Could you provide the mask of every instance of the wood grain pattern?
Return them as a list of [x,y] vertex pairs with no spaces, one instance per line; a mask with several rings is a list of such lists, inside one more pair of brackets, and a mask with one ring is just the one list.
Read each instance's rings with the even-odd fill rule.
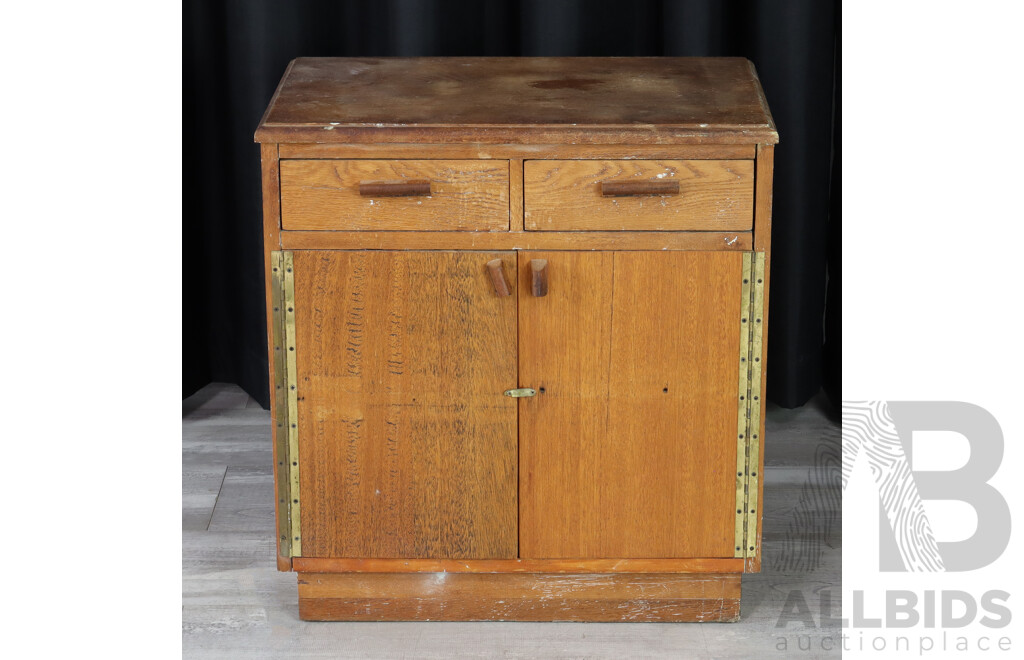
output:
[[[508,161],[426,160],[288,160],[281,162],[281,200],[282,228],[293,230],[456,230],[505,231],[509,230]],[[429,182],[431,193],[428,197],[367,197],[360,194],[360,184],[373,181],[397,182],[403,180]]]
[[604,181],[600,183],[600,190],[602,195],[607,197],[628,196],[654,196],[675,195],[679,194],[680,186],[678,180],[633,180],[613,181]]
[[759,145],[756,165],[754,223],[754,250],[760,252],[770,252],[771,234],[772,203],[773,199],[774,147],[770,145]]
[[742,254],[722,252],[524,252],[519,254],[521,278],[529,278],[529,259],[547,258],[551,281],[546,298],[529,296],[529,279],[521,279],[519,300],[520,386],[537,388],[538,395],[520,402],[520,558],[693,557],[729,557],[733,556],[736,377]]
[[[284,357],[284,378],[275,382],[275,392],[284,392],[286,416],[284,427],[286,432],[289,506],[289,520],[291,531],[289,552],[292,557],[301,556],[301,484],[297,466],[299,451],[298,420],[298,399],[297,382],[299,377],[295,350],[296,342],[295,286],[293,253],[285,251],[281,253],[281,277],[282,287],[281,310],[283,317],[279,322],[284,332],[281,340],[275,343],[275,353],[278,345]],[[281,390],[277,389],[278,385],[282,386]]]
[[[274,315],[273,306],[272,265],[271,252],[279,249],[280,243],[279,170],[278,144],[260,144],[261,160],[262,218],[264,258],[265,292],[269,382],[273,383],[275,378],[274,367],[275,362],[272,319]],[[278,425],[275,389],[270,387],[270,408],[272,412],[270,441],[273,448],[275,466],[284,458],[278,456],[278,448],[273,436],[277,431]],[[279,571],[291,571],[291,560],[287,552],[283,552],[279,537],[276,543],[277,567]],[[279,509],[279,498],[275,497],[275,520],[280,521],[282,515],[287,516],[286,512]],[[275,469],[275,480],[279,477]]]
[[504,274],[502,262],[500,259],[493,259],[486,264],[496,295],[500,297],[506,297],[511,295],[511,290],[508,285],[508,282]]
[[705,250],[742,252],[751,249],[752,232],[472,232],[404,232],[282,231],[281,242],[285,249],[338,249],[342,250],[365,249],[408,250],[616,250]]
[[510,220],[510,230],[514,232],[520,232],[524,230],[524,224],[523,159],[510,159],[509,164],[510,198],[509,218]]
[[391,621],[404,620],[461,621],[486,620],[545,621],[732,621],[739,617],[740,579],[739,574],[669,574],[553,575],[522,573],[496,574],[441,573],[425,574],[356,574],[300,573],[298,580],[300,617],[305,620]]
[[742,127],[720,127],[710,130],[685,126],[657,128],[635,125],[626,125],[612,127],[532,126],[524,127],[450,125],[432,126],[329,126],[263,125],[255,133],[255,141],[261,143],[309,142],[320,138],[327,142],[381,145],[391,144],[426,143],[518,145],[549,144],[563,141],[567,144],[590,146],[634,144],[640,146],[677,145],[686,146],[711,145],[747,145],[753,141],[778,142],[775,129],[759,130]]
[[292,558],[293,553],[293,513],[292,506],[296,497],[292,497],[292,465],[290,446],[289,397],[286,390],[288,377],[287,358],[287,322],[284,311],[286,303],[285,270],[285,252],[271,252],[272,288],[272,309],[268,320],[272,325],[270,346],[272,355],[269,366],[272,379],[270,383],[272,432],[274,437],[272,449],[274,460],[273,476],[275,499],[275,526],[277,538],[278,563],[282,557]]
[[[762,401],[766,401],[768,356],[769,287],[771,264],[771,227],[773,192],[774,158],[774,145],[759,145],[756,165],[757,169],[755,189],[755,227],[754,250],[765,252],[764,285],[764,303],[762,317],[762,340],[760,397]],[[761,567],[762,533],[764,514],[763,503],[757,518],[757,527],[755,539],[755,555],[746,561],[744,572],[759,572]],[[765,415],[763,411],[760,422],[759,437],[760,448],[758,468],[760,474],[764,474],[765,438]],[[758,486],[758,501],[764,503],[764,479],[760,479]]]
[[294,558],[294,570],[301,572],[395,573],[412,572],[483,573],[503,573],[507,572],[532,573],[716,573],[742,572],[744,563],[742,558],[615,559],[568,560],[564,559],[454,560],[428,559],[363,559],[341,558]]
[[744,58],[678,58],[674,57],[616,58],[485,58],[300,58],[293,62],[254,137],[261,142],[398,142],[595,143],[774,143],[778,138],[751,65]]
[[361,196],[370,197],[431,196],[431,185],[429,181],[413,180],[406,181],[388,182],[381,181],[365,182],[359,182],[358,190]]
[[516,381],[516,300],[495,296],[484,264],[499,257],[510,273],[517,268],[512,254],[468,252],[295,252],[297,339],[303,557],[429,558],[515,558],[517,529],[516,402],[501,393]]
[[534,297],[542,297],[547,295],[548,287],[547,261],[543,259],[531,259],[529,265],[531,276],[531,292]]
[[631,144],[491,144],[471,143],[465,144],[367,143],[324,143],[290,144],[279,144],[280,158],[285,159],[329,159],[362,158],[391,159],[524,159],[580,159],[720,159],[724,160],[747,159],[753,160],[756,156],[756,144],[687,144],[683,145]]
[[[585,230],[726,230],[745,231],[751,228],[753,216],[754,169],[752,160],[713,160],[693,161],[671,160],[648,161],[640,160],[530,160],[525,162],[525,228],[530,230],[580,231]],[[602,194],[602,184],[607,181],[639,180],[657,181],[671,178],[679,183],[680,194],[654,197],[607,197]]]

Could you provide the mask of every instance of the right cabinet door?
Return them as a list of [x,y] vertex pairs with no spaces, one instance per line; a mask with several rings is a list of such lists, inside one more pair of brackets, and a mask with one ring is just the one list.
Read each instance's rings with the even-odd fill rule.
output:
[[[536,389],[537,395],[520,400],[520,555],[525,558],[644,558],[733,557],[734,544],[738,398],[743,252],[684,252],[565,251],[519,253],[519,386]],[[533,287],[534,267],[543,265],[546,286]]]

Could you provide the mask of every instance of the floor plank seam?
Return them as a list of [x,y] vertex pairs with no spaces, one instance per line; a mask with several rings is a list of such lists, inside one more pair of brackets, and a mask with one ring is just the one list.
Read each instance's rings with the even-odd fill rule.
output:
[[218,489],[217,495],[208,520],[205,531],[210,531],[210,527],[215,516],[217,507],[220,501],[226,479],[227,472],[230,466],[225,466],[220,485]]

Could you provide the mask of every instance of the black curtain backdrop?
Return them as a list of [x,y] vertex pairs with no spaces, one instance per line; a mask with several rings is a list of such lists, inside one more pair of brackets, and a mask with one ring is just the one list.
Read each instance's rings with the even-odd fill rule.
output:
[[183,396],[212,381],[235,382],[266,407],[268,390],[262,255],[259,153],[252,134],[289,60],[301,56],[742,56],[752,59],[758,70],[782,141],[776,149],[769,339],[768,397],[785,408],[802,405],[823,387],[833,400],[839,396],[839,204],[839,94],[839,3],[819,0],[663,0],[356,0],[345,2],[248,0],[244,2],[186,0],[184,8]]

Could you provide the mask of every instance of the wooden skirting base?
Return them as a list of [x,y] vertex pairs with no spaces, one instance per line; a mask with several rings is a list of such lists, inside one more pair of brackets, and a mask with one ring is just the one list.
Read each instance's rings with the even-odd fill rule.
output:
[[711,622],[739,620],[741,574],[679,573],[647,574],[445,573],[298,573],[299,618],[314,621],[476,621]]

